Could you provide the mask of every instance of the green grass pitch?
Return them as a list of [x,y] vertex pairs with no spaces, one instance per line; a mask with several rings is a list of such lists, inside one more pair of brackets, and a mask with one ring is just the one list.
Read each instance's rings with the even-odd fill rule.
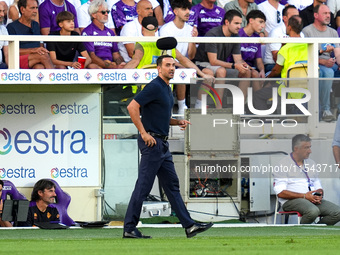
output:
[[205,254],[213,255],[218,254],[257,254],[261,255],[270,254],[274,255],[287,254],[309,255],[314,254],[320,255],[329,254],[335,255],[340,253],[340,227],[331,227],[312,225],[281,227],[228,227],[220,228],[217,223],[215,227],[188,240],[182,228],[139,228],[144,234],[152,235],[152,239],[142,240],[122,239],[122,229],[116,228],[51,230],[31,229],[27,230],[15,229],[0,229],[0,253],[11,255],[17,254],[32,255],[45,254],[43,255],[58,254],[62,255],[113,254],[159,254],[163,255],[190,254],[200,255]]

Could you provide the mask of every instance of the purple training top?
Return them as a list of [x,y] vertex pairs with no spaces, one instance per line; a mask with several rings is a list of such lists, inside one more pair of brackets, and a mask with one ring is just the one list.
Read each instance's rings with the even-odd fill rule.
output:
[[134,6],[131,6],[127,5],[122,1],[120,0],[112,6],[111,14],[114,22],[115,23],[115,27],[119,29],[123,26],[128,22],[132,21],[134,17],[137,17],[138,15],[136,11],[136,3],[137,5],[136,1]]
[[63,4],[63,6],[57,6],[50,1],[52,0],[45,0],[39,7],[39,18],[40,28],[45,28],[49,27],[51,32],[55,31],[59,31],[60,29],[56,21],[56,18],[57,14],[61,12],[66,10],[72,13],[75,17],[74,21],[75,27],[76,28],[78,28],[77,14],[75,8],[71,3],[66,0],[65,0],[66,8]]
[[[241,54],[242,58],[246,63],[252,67],[257,66],[255,65],[256,61],[256,58],[261,58],[261,44],[259,43],[241,43],[240,46]],[[246,33],[245,33],[243,28],[242,27],[239,31],[239,37],[249,37]],[[255,33],[250,37],[259,37],[259,35]],[[242,41],[242,39],[239,40]]]
[[225,14],[225,10],[223,8],[216,6],[213,7],[213,9],[208,9],[204,7],[200,4],[197,4],[190,9],[192,10],[194,14],[193,18],[194,24],[189,24],[195,26],[196,26],[198,30],[198,36],[203,36],[212,28],[221,25],[223,25],[223,19]]
[[[113,61],[113,56],[111,55],[115,52],[119,52],[118,47],[116,42],[84,42],[84,44],[88,52],[94,52],[96,56],[102,59],[103,60],[108,60]],[[92,23],[84,29],[82,33],[82,35],[87,36],[85,35],[92,36],[115,36],[114,32],[110,29],[104,26],[104,30],[99,29],[94,23]]]
[[[285,5],[288,3],[288,0],[280,0],[280,2],[279,0],[280,4]],[[258,4],[262,3],[263,2],[267,0],[255,0],[255,3]]]

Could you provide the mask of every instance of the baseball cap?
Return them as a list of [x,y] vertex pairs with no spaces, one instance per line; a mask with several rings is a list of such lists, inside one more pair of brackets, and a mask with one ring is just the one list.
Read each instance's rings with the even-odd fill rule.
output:
[[158,23],[156,18],[152,16],[147,16],[149,17],[144,17],[141,24],[142,24],[143,27],[148,30],[151,31],[156,30],[154,29],[158,28]]

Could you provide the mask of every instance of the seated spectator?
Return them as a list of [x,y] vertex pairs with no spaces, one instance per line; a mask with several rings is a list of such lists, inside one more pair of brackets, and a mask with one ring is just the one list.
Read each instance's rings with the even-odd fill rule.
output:
[[[135,37],[143,36],[142,33],[142,28],[141,23],[143,19],[144,18],[148,16],[153,16],[153,11],[152,6],[150,1],[146,0],[142,0],[138,2],[136,9],[138,15],[139,16],[135,18],[130,22],[126,23],[123,27],[121,31],[120,36],[124,36]],[[135,43],[133,42],[121,42],[123,43],[118,43],[119,50],[125,62],[129,62],[132,58],[135,45]],[[158,33],[156,33],[156,36],[158,36]]]
[[[175,19],[175,15],[171,6],[169,2],[169,0],[165,0],[163,1],[169,3],[163,7],[164,18],[164,22],[165,24],[170,22],[174,20]],[[194,13],[191,9],[188,21],[186,23],[192,26],[194,26]],[[192,5],[192,0],[188,0],[189,1]]]
[[[93,63],[98,65],[100,68],[111,69],[118,68],[122,68],[125,63],[123,59],[119,53],[117,43],[115,42],[86,42],[84,44],[86,48],[89,53]],[[114,32],[108,28],[104,25],[108,20],[109,13],[108,6],[105,0],[95,0],[91,2],[89,9],[89,13],[91,17],[92,23],[84,29],[82,35],[95,36],[115,36]]]
[[[2,214],[3,206],[3,202],[1,196],[2,198],[2,192],[4,184],[4,183],[1,179],[0,181],[0,227],[12,227],[12,224],[10,222],[6,221],[2,221]],[[3,9],[3,6],[2,7]]]
[[[132,69],[136,68],[138,69],[142,68],[147,65],[156,64],[157,57],[162,56],[162,50],[158,49],[155,42],[137,42],[135,48],[134,55],[131,61],[126,64],[124,68],[128,69]],[[189,59],[184,56],[176,49],[171,49],[171,55],[178,60],[181,65],[187,68],[191,68],[195,69],[198,75],[204,78],[211,79],[214,78],[209,75],[204,74],[194,63],[192,63]],[[142,21],[142,32],[143,36],[155,36],[155,34],[158,29],[158,23],[156,17],[145,17]]]
[[[77,51],[81,56],[86,58],[84,68],[100,68],[95,64],[91,64],[91,59],[83,43],[81,42],[47,42],[47,49],[49,50],[51,58],[53,63],[57,69],[65,69],[69,67],[76,69],[81,69],[81,64],[77,61],[75,61]],[[57,19],[57,23],[61,29],[60,31],[51,32],[50,35],[73,36],[79,36],[79,34],[74,31],[74,16],[71,12],[63,11],[58,14],[56,18]]]
[[44,222],[52,222],[59,221],[59,213],[57,209],[49,206],[51,204],[55,203],[56,196],[54,183],[52,181],[45,179],[41,179],[34,185],[31,197],[31,201],[35,201],[35,205],[29,207],[28,215],[26,223],[21,225],[28,226],[34,226],[35,223]]
[[138,16],[136,9],[137,3],[133,0],[120,0],[112,6],[111,13],[114,24],[116,28],[116,34],[119,35],[122,28],[125,24],[131,21],[136,17]]
[[[286,43],[278,52],[277,57],[277,61],[274,67],[270,73],[267,77],[272,78],[280,76],[283,78],[287,78],[287,72],[288,68],[294,64],[299,61],[307,61],[308,57],[308,45],[301,43]],[[254,93],[253,102],[255,109],[260,110],[267,110],[268,108],[267,101],[273,97],[272,87],[279,87],[280,83],[272,83],[259,90]],[[302,29],[302,19],[297,15],[293,15],[289,20],[287,26],[287,34],[291,37],[299,37]],[[279,95],[281,95],[280,88],[279,90]],[[300,93],[297,94],[301,95]]]
[[[301,16],[303,22],[303,26],[305,27],[311,24],[313,24],[314,20],[314,9],[317,5],[321,5],[326,3],[327,0],[314,0],[312,4],[308,6],[300,12],[300,16]],[[335,19],[333,13],[330,13],[330,20],[328,26],[332,27],[333,29],[337,29]]]
[[[337,31],[327,25],[331,22],[330,21],[331,13],[327,5],[319,4],[314,7],[314,22],[303,29],[303,34],[307,37],[323,37],[327,38],[331,37],[338,38]],[[334,78],[334,72],[338,70],[338,66],[340,63],[340,49],[339,44],[331,45],[323,44],[319,44],[319,78]],[[330,110],[330,93],[332,88],[333,82],[332,80],[319,80],[319,91],[320,117],[323,121],[330,122],[335,120],[335,117]],[[337,107],[340,109],[340,106]]]
[[[18,19],[21,15],[18,8],[18,0],[14,0],[13,4],[9,6],[7,18],[7,24],[8,24]],[[37,15],[37,19],[34,21],[39,21]]]
[[282,10],[284,9],[284,5],[280,4],[278,0],[268,0],[258,5],[258,9],[262,11],[266,16],[266,26],[265,30],[267,34],[268,35],[271,31],[274,28],[279,25],[283,23],[282,18]]
[[[196,64],[201,68],[205,68],[213,72],[214,76],[217,78],[250,78],[251,72],[249,66],[242,58],[240,50],[240,43],[222,43],[212,42],[210,43],[203,43],[199,45],[195,58]],[[220,26],[212,28],[205,36],[208,37],[237,37],[240,29],[241,28],[242,18],[241,14],[236,10],[229,10],[224,17],[224,24]],[[241,81],[239,83],[239,87],[242,91],[246,100],[247,97],[247,91],[250,84],[249,80]],[[218,88],[216,90],[220,98],[223,98],[224,89]],[[201,95],[199,93],[195,108],[200,108]],[[216,105],[217,108],[222,108],[221,101],[216,100],[217,104]],[[224,84],[225,80],[220,80],[215,82]],[[227,62],[227,60],[232,57],[234,62]]]
[[[262,60],[261,45],[260,43],[241,43],[240,47],[242,59],[251,67],[251,78],[265,78],[265,74],[264,65]],[[266,17],[262,11],[258,10],[254,10],[249,12],[246,18],[247,20],[247,25],[239,30],[238,35],[241,37],[259,37],[259,33],[265,28]],[[253,91],[257,91],[262,87],[259,81],[252,82]]]
[[[8,67],[8,42],[6,41],[0,41],[0,69],[7,69]],[[2,24],[4,23],[5,11],[3,5],[0,5],[0,36],[3,35],[8,35],[8,34],[6,27]],[[3,60],[3,56],[4,54],[4,58]]]
[[[80,33],[81,34],[84,28],[91,24],[91,18],[88,10],[89,10],[90,3],[94,0],[90,0],[80,6],[76,9],[78,22]],[[112,19],[112,15],[109,15],[108,20],[105,24],[105,26],[112,30],[116,35],[115,27]]]
[[[17,20],[7,25],[7,28],[9,35],[40,35],[40,28],[38,23],[34,19],[38,13],[38,0],[19,0],[18,5],[19,9],[21,13],[21,17]],[[25,69],[33,68],[34,69],[53,69],[54,67],[50,58],[49,53],[43,46],[40,42],[34,41],[35,42],[27,41],[20,41],[20,68]]]
[[[174,0],[171,2],[171,6],[175,15],[175,19],[172,21],[163,25],[160,31],[160,36],[164,37],[168,36],[177,37],[182,37],[197,36],[197,29],[191,26],[186,23],[190,16],[190,11],[191,5],[188,0]],[[176,92],[178,107],[178,114],[184,114],[184,110],[188,108],[185,102],[186,89],[186,85],[182,84],[176,84]],[[176,49],[184,56],[189,58],[190,60],[193,59],[196,53],[196,43],[177,43]]]
[[242,22],[241,26],[244,27],[248,24],[247,23],[246,17],[249,13],[250,11],[254,10],[258,10],[258,7],[256,3],[254,3],[254,0],[234,0],[232,1],[231,1],[224,6],[224,9],[227,13],[228,10],[236,10],[240,12],[242,16]]
[[[290,36],[287,34],[287,30],[288,20],[294,15],[299,15],[299,11],[296,8],[296,7],[292,5],[288,5],[283,9],[282,14],[283,23],[277,26],[269,32],[269,37],[274,38],[286,38]],[[269,73],[275,65],[275,64],[277,60],[277,54],[280,49],[282,45],[281,43],[268,43],[270,44],[266,44],[265,52],[263,62],[264,60],[265,68],[265,73]],[[300,36],[304,38],[304,36],[301,32]]]
[[297,211],[302,215],[301,224],[310,224],[314,222],[316,218],[320,216],[320,220],[317,224],[322,224],[333,225],[340,221],[340,207],[333,203],[323,199],[324,192],[317,172],[313,171],[308,171],[308,169],[316,169],[316,165],[314,161],[309,158],[311,152],[311,140],[307,135],[299,134],[292,138],[292,153],[284,157],[279,163],[279,169],[292,169],[289,171],[273,172],[274,182],[274,190],[278,197],[284,211]]
[[[39,10],[39,16],[41,32],[42,35],[47,35],[51,32],[57,31],[61,30],[56,22],[56,18],[57,14],[65,10],[70,12],[76,17],[78,16],[77,15],[75,7],[67,0],[46,0],[40,5]],[[77,18],[75,18],[75,31],[79,33],[80,33]]]
[[219,26],[223,24],[223,18],[225,14],[225,13],[224,9],[213,4],[217,1],[215,0],[202,0],[202,2],[192,7],[191,10],[194,14],[193,20],[193,24],[188,23],[193,26],[196,26],[198,31],[198,36],[203,36],[211,29],[215,27]]

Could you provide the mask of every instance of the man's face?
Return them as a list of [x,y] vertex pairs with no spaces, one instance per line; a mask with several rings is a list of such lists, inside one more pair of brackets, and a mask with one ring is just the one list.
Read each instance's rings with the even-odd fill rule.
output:
[[56,196],[55,189],[53,186],[52,188],[46,189],[45,189],[42,191],[38,191],[39,197],[40,195],[40,200],[41,200],[47,204],[55,203],[55,198]]
[[230,33],[233,34],[238,34],[239,31],[241,27],[242,22],[242,18],[238,17],[239,16],[234,16],[230,23],[226,19],[226,24],[228,24],[228,28]]
[[311,150],[311,142],[300,142],[300,144],[294,148],[295,150],[294,152],[297,154],[300,159],[305,159],[309,158],[309,154],[310,155],[312,151]]
[[170,80],[171,79],[174,77],[175,69],[175,60],[172,58],[168,57],[163,59],[162,62],[161,66],[158,66],[158,70],[159,74],[160,75],[165,78]]
[[93,14],[92,14],[94,19],[95,19],[99,22],[104,24],[108,22],[108,16],[110,11],[105,7],[102,5],[101,5],[98,10],[97,13]]
[[0,4],[0,25],[3,24],[4,20],[5,12],[5,10],[2,4]]
[[27,3],[26,8],[22,7],[21,8],[22,16],[26,18],[28,21],[28,19],[32,20],[35,19],[38,13],[38,4],[36,0],[27,0]]
[[263,30],[265,26],[265,22],[264,20],[260,18],[255,18],[257,19],[250,19],[249,21],[253,30],[258,33],[259,33]]
[[294,15],[299,15],[299,11],[295,8],[289,8],[287,11],[286,15],[288,16],[283,16],[283,21],[285,22],[286,26],[287,26],[289,18],[293,16]]
[[177,8],[174,10],[174,14],[182,21],[187,22],[189,19],[190,14],[190,10],[187,8],[188,9],[181,8]]
[[319,8],[319,12],[314,14],[315,20],[319,21],[321,25],[328,25],[330,22],[330,11],[328,7],[329,6],[323,5],[322,4]]
[[138,5],[138,9],[137,10],[138,16],[142,18],[143,19],[144,17],[153,16],[153,11],[152,4],[148,1],[144,1],[139,4],[141,5]]

